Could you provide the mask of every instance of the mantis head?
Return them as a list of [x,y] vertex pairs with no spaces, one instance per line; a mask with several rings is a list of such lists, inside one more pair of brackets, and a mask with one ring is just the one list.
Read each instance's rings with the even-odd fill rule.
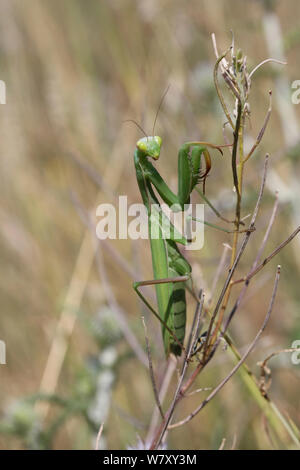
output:
[[161,137],[157,136],[148,136],[150,137],[145,137],[138,140],[137,145],[138,150],[140,150],[145,156],[149,156],[155,160],[159,159],[162,142],[162,141]]

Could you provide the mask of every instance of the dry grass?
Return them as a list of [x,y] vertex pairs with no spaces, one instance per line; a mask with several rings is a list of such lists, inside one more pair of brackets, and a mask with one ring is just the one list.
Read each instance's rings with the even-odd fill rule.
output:
[[[145,129],[150,129],[158,102],[167,84],[171,85],[156,129],[163,139],[163,151],[159,164],[162,173],[172,185],[176,179],[175,164],[178,148],[183,142],[194,138],[221,143],[223,115],[214,90],[212,78],[214,57],[209,34],[214,31],[223,50],[229,45],[231,28],[253,67],[269,55],[263,28],[266,12],[263,1],[236,2],[232,0],[209,1],[152,0],[92,1],[26,0],[1,0],[0,33],[0,78],[7,84],[7,104],[0,106],[1,197],[0,278],[1,307],[0,336],[7,343],[7,366],[1,366],[0,404],[4,413],[12,400],[38,391],[61,313],[66,307],[79,317],[67,342],[68,347],[61,372],[57,377],[57,388],[65,397],[72,393],[76,376],[90,354],[97,353],[98,347],[86,327],[86,319],[93,319],[96,313],[107,301],[107,290],[87,252],[78,270],[74,271],[87,229],[80,218],[71,197],[72,191],[88,211],[102,202],[110,202],[115,194],[127,194],[131,201],[140,202],[132,159],[138,132],[133,126],[121,124],[129,117],[141,121]],[[278,100],[278,76],[290,82],[299,78],[299,1],[291,0],[287,5],[278,1],[275,11],[281,23],[288,65],[283,71],[278,67],[266,66],[257,73],[251,100],[253,115],[249,133],[254,139],[262,124],[268,104],[267,90],[274,89],[273,112],[264,140],[252,160],[245,181],[245,215],[255,203],[264,154],[269,151],[271,171],[263,207],[251,247],[240,267],[240,276],[244,275],[254,259],[272,208],[275,191],[279,189],[279,211],[268,245],[268,254],[299,225],[299,149],[284,130],[284,116]],[[169,442],[171,448],[218,448],[225,436],[227,449],[235,441],[235,448],[271,448],[258,408],[236,375],[206,409],[185,428],[172,431]],[[117,373],[108,419],[103,431],[109,449],[122,448],[135,441],[136,432],[143,434],[152,412],[154,402],[147,372],[134,356],[122,361]],[[258,362],[274,351],[289,348],[295,339],[300,339],[299,316],[299,238],[284,250],[271,265],[282,264],[282,273],[273,316],[260,344],[247,362],[259,377]],[[231,332],[237,346],[244,351],[261,324],[271,293],[274,268],[258,275]],[[105,249],[104,258],[108,283],[130,326],[144,346],[141,308],[131,288],[132,280],[115,255]],[[272,360],[273,382],[269,394],[299,424],[299,366],[292,365],[287,354]],[[204,279],[204,289],[208,292],[225,243],[231,243],[231,235],[206,230],[207,241],[203,250],[192,259],[196,280]],[[230,153],[221,158],[214,154],[212,172],[207,181],[207,194],[226,215],[232,213],[234,200],[227,188],[231,186]],[[126,260],[138,279],[151,279],[149,244],[113,241],[111,247]],[[55,436],[53,448],[93,448],[91,432],[83,419],[73,418]],[[230,356],[220,352],[210,367],[203,375],[199,387],[216,385],[233,366]],[[105,183],[99,190],[69,155],[74,154],[94,167]],[[160,352],[160,327],[147,314],[148,333],[154,345],[154,363]],[[197,393],[184,402],[177,418],[185,416],[200,403]],[[3,435],[0,441],[1,448],[20,448],[23,444],[17,437]],[[65,299],[73,279],[83,282],[81,297],[75,287],[71,305],[65,305]],[[300,107],[292,105],[294,127],[299,129]],[[117,349],[120,354],[128,351],[127,343],[121,340]],[[162,367],[155,370],[161,382],[164,372]],[[57,411],[52,407],[50,417]]]

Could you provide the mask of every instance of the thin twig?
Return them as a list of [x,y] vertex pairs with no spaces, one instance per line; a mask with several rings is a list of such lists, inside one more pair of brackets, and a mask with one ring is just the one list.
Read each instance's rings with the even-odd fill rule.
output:
[[226,442],[226,438],[223,438],[220,445],[218,450],[223,450]]
[[[171,354],[168,361],[165,374],[164,372],[163,381],[160,390],[159,395],[160,403],[163,403],[167,394],[170,383],[176,368],[177,361],[174,355]],[[146,439],[146,442],[152,442],[153,434],[156,428],[158,422],[159,414],[157,407],[155,406]]]
[[237,438],[237,434],[235,433],[233,437],[232,445],[231,446],[231,450],[234,450],[236,447]]
[[280,266],[278,265],[272,294],[267,314],[262,325],[251,344],[249,346],[246,351],[243,355],[240,360],[230,372],[220,383],[209,395],[191,414],[184,419],[174,424],[169,426],[169,429],[172,429],[176,427],[181,426],[187,423],[203,409],[217,394],[225,385],[240,367],[245,361],[256,345],[260,337],[265,329],[270,317],[273,307],[275,299],[279,281],[280,275]]
[[269,222],[262,242],[254,262],[251,268],[250,272],[254,269],[255,269],[258,264],[259,260],[261,257],[265,247],[270,235],[271,230],[275,220],[276,214],[277,214],[279,201],[278,196],[278,191],[276,191],[275,196],[275,200],[273,208]]
[[262,139],[269,121],[272,110],[272,92],[270,89],[269,94],[270,100],[269,104],[269,108],[266,115],[263,125],[258,135],[256,140],[248,154],[244,159],[243,162],[244,163],[249,159],[256,149],[260,143]]
[[103,422],[100,426],[97,436],[96,441],[95,450],[99,450],[99,445],[101,436],[103,431],[104,424]]
[[252,76],[260,67],[269,62],[277,63],[283,65],[287,65],[287,62],[281,61],[277,59],[269,58],[267,59],[266,59],[261,62],[250,72],[249,77],[250,79]]
[[228,244],[224,243],[223,245],[224,247],[219,263],[214,276],[210,293],[210,296],[208,300],[208,305],[209,307],[211,303],[214,295],[215,290],[221,275],[224,269],[227,257],[228,252],[231,248]]
[[201,392],[206,391],[211,391],[212,389],[212,387],[201,387],[203,388],[199,388],[191,392],[185,394],[186,397],[192,396]]
[[283,248],[293,240],[300,231],[300,225],[291,235],[274,250],[270,255],[266,257],[262,263],[247,276],[243,278],[237,280],[232,283],[234,284],[242,282],[246,282],[248,281],[254,276],[262,269],[263,269],[265,265],[271,261],[273,257],[277,255]]

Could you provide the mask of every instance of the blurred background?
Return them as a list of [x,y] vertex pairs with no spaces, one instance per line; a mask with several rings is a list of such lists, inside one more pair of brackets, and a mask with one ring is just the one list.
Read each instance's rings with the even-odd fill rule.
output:
[[[166,87],[171,85],[159,115],[156,132],[164,141],[158,169],[172,187],[176,186],[178,149],[186,140],[199,139],[223,144],[222,126],[225,121],[213,84],[214,53],[210,34],[215,32],[220,53],[229,47],[233,30],[236,44],[247,55],[249,70],[269,56],[288,61],[288,66],[267,64],[254,75],[250,102],[251,114],[247,129],[246,148],[250,148],[262,125],[268,106],[268,90],[273,89],[273,111],[263,142],[247,165],[243,214],[253,211],[266,151],[271,155],[267,187],[255,233],[239,268],[243,276],[254,260],[273,206],[275,191],[279,191],[279,210],[266,251],[270,252],[299,225],[300,177],[299,144],[300,106],[292,103],[292,82],[299,79],[300,5],[298,1],[167,0],[0,0],[0,79],[6,83],[6,105],[0,105],[1,200],[0,205],[0,292],[1,298],[0,339],[6,342],[6,365],[0,365],[1,448],[91,449],[101,422],[105,424],[100,446],[111,450],[135,445],[139,436],[145,440],[153,412],[154,400],[145,360],[145,342],[141,314],[146,317],[157,379],[160,384],[165,373],[159,325],[141,305],[132,289],[132,280],[152,278],[150,251],[147,241],[109,240],[101,243],[95,256],[94,227],[87,226],[87,213],[93,226],[96,222],[95,208],[99,203],[114,202],[117,195],[128,195],[130,202],[140,202],[133,162],[134,145],[141,134],[134,125],[122,121],[135,118],[149,134],[159,102]],[[293,341],[300,338],[299,311],[300,239],[295,239],[255,280],[230,330],[236,345],[242,352],[252,340],[266,313],[277,263],[282,264],[282,274],[274,312],[267,330],[248,362],[254,373],[259,376],[258,362],[274,351],[290,347]],[[189,425],[170,432],[167,446],[172,449],[217,449],[225,436],[226,448],[251,449],[272,448],[260,410],[237,375]],[[270,396],[282,411],[300,425],[299,389],[300,367],[292,364],[290,354],[273,358]],[[225,243],[231,243],[232,237],[206,228],[204,249],[189,255],[196,281],[208,294]],[[233,214],[234,202],[229,151],[222,158],[214,152],[211,175],[207,181],[207,195],[225,215]],[[197,383],[198,387],[214,387],[232,366],[231,357],[220,351]],[[184,400],[175,417],[185,417],[205,395],[199,394]],[[35,401],[39,392],[55,393],[51,403]],[[206,219],[218,223],[213,213],[206,209]],[[194,309],[193,300],[189,297],[189,323]]]

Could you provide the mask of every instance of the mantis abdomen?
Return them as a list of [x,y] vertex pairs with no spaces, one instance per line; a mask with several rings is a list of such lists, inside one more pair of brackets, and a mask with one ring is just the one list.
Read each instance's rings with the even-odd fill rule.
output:
[[155,285],[158,305],[158,310],[161,318],[174,334],[177,340],[177,342],[167,329],[162,323],[162,333],[165,351],[166,355],[173,354],[180,356],[182,351],[182,345],[184,341],[186,320],[186,300],[185,291],[186,287],[184,282],[172,282],[172,279],[176,280],[181,276],[190,275],[191,268],[188,262],[183,258],[178,249],[175,242],[171,240],[166,240],[162,237],[157,239],[151,239],[151,246],[153,270],[155,279],[159,280],[164,279],[169,279],[168,283],[159,283]]
[[[170,296],[169,302],[170,308],[170,314],[168,319],[168,310],[166,313],[166,319],[167,323],[170,327],[174,333],[181,344],[184,343],[186,323],[186,303],[185,286],[183,282],[175,283],[170,285],[172,292]],[[169,352],[180,356],[182,351],[180,346],[169,333],[165,330],[163,333],[164,342],[165,346],[168,345],[168,349],[167,353]],[[169,271],[170,277],[177,277],[179,273],[177,273],[171,269]]]

